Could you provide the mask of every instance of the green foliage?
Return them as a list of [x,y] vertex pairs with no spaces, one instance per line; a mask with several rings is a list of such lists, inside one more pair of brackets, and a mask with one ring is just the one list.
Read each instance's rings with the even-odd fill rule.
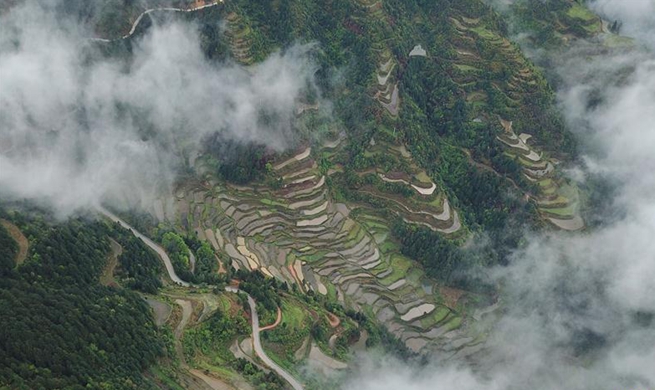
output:
[[113,226],[113,235],[118,243],[122,246],[123,251],[118,260],[120,265],[118,272],[119,276],[123,276],[123,280],[127,287],[148,293],[155,294],[162,285],[160,274],[162,270],[162,265],[158,255],[151,250],[143,241],[135,236],[129,231],[123,228],[116,222]]
[[447,283],[452,282],[457,271],[465,268],[463,256],[458,247],[450,241],[445,239],[428,229],[422,228],[418,228],[401,223],[396,223],[393,227],[393,234],[400,239],[402,244],[402,254],[417,260],[422,264],[425,269],[426,274],[434,279]]
[[454,242],[446,239],[430,229],[408,225],[400,221],[396,221],[392,228],[392,232],[402,244],[401,253],[418,261],[423,267],[428,276],[447,285],[470,291],[482,293],[488,293],[493,290],[493,286],[489,285],[485,276],[487,267],[500,264],[506,264],[510,252],[522,244],[523,230],[510,226],[500,231],[492,232],[490,241],[481,235],[470,236],[470,242],[479,245],[470,245],[464,249]]
[[131,27],[131,20],[135,20],[137,15],[144,10],[137,6],[138,2],[131,0],[105,0],[102,5],[98,14],[96,28],[100,35],[104,37],[116,37],[121,36],[129,31]]
[[26,231],[29,236],[36,238],[32,257],[27,259],[21,268],[21,273],[28,282],[56,286],[79,285],[91,285],[97,283],[98,277],[104,267],[109,247],[107,236],[108,231],[105,225],[99,222],[89,223],[81,219],[75,219],[61,225],[50,226],[45,223],[34,224],[31,229]]
[[14,267],[14,259],[18,251],[18,245],[9,234],[7,230],[0,223],[0,277],[3,277],[9,275]]
[[165,232],[161,239],[162,245],[171,260],[173,267],[180,278],[184,280],[191,281],[193,280],[193,275],[190,270],[190,261],[189,256],[190,250],[181,236],[173,232]]
[[235,141],[225,140],[218,136],[215,136],[208,141],[206,145],[207,150],[215,157],[216,171],[217,175],[227,181],[237,184],[245,184],[249,182],[263,178],[266,172],[266,165],[270,157],[266,155],[266,150],[264,145],[252,143],[248,144],[243,144]]
[[245,359],[235,359],[233,367],[243,375],[249,382],[254,384],[258,390],[282,390],[286,388],[286,382],[272,372],[267,374]]
[[368,334],[366,345],[369,348],[380,346],[384,348],[390,354],[404,361],[408,361],[417,357],[417,354],[411,350],[398,338],[392,334],[382,325],[380,325],[373,321],[363,313],[352,310],[347,310],[346,315],[358,323],[360,327],[366,330]]
[[469,163],[464,153],[455,148],[448,147],[443,149],[440,163],[438,167],[439,173],[444,182],[452,191],[458,201],[460,207],[465,208],[469,222],[474,223],[493,233],[506,227],[511,215],[514,219],[528,221],[530,210],[527,204],[516,197],[507,196],[506,180],[489,172],[479,170]]
[[154,323],[145,302],[137,295],[128,291],[100,286],[97,281],[106,261],[108,249],[106,224],[78,219],[55,225],[37,219],[20,219],[21,228],[35,243],[32,256],[17,272],[0,280],[0,342],[0,384],[14,389],[109,388],[152,388],[141,376],[141,371],[148,367],[163,352]]
[[274,318],[281,301],[277,291],[281,289],[286,290],[286,284],[274,278],[267,278],[259,271],[250,272],[239,270],[236,274],[236,278],[242,281],[238,287],[242,290],[250,294],[258,304],[258,312],[260,305],[263,310],[259,315],[263,318]]
[[217,353],[225,359],[230,359],[229,345],[237,336],[249,334],[250,330],[248,322],[242,315],[230,316],[218,309],[212,316],[196,327],[186,330],[184,337],[184,344],[186,352],[190,355],[195,351],[199,351],[205,355],[212,355]]
[[235,359],[229,350],[230,346],[234,341],[251,333],[250,326],[242,311],[230,316],[219,308],[211,317],[197,326],[186,331],[183,342],[186,355],[190,358],[199,354],[210,357],[212,362],[228,366],[237,371],[258,389],[267,390],[285,389],[285,382],[273,373],[267,374],[244,359]]
[[[262,334],[264,340],[268,342],[275,343],[283,348],[283,352],[277,354],[287,361],[292,362],[295,360],[294,353],[302,344],[305,339],[310,335],[310,330],[315,326],[320,327],[319,321],[312,325],[312,320],[305,305],[300,304],[292,298],[287,298],[282,304],[283,316],[282,321],[277,327]],[[324,337],[326,332],[321,333]]]
[[219,263],[219,259],[210,244],[206,241],[200,241],[196,236],[190,235],[182,237],[191,251],[195,254],[196,262],[192,281],[195,283],[203,283],[220,286],[225,283],[229,276],[228,274],[218,275]]
[[545,2],[538,0],[522,0],[513,4],[511,8],[516,15],[522,29],[530,31],[533,42],[537,45],[543,47],[556,48],[562,44],[564,35],[569,35],[581,38],[589,38],[600,31],[600,19],[577,0],[553,0]]
[[207,280],[212,280],[212,276],[217,276],[218,266],[218,261],[214,252],[210,245],[205,240],[201,245],[199,249],[196,250],[196,260],[195,271],[196,279]]
[[[204,283],[216,286],[221,290],[229,275],[218,275],[218,258],[209,243],[201,241],[193,235],[183,235],[167,229],[171,227],[160,226],[157,230],[155,234],[170,258],[173,266],[179,277],[184,280],[195,284]],[[191,271],[190,257],[192,252],[195,256],[196,261],[194,272]]]

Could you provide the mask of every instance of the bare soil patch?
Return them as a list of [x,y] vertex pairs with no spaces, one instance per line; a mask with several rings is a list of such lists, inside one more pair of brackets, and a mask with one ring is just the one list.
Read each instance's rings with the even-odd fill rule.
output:
[[329,321],[331,327],[334,328],[338,327],[340,324],[340,318],[335,315],[329,312],[327,312],[328,321]]
[[110,243],[111,251],[106,265],[100,277],[100,283],[104,286],[117,286],[117,283],[114,278],[114,272],[116,267],[118,263],[118,257],[122,254],[123,250],[122,246],[112,239],[110,239]]
[[200,379],[204,382],[214,390],[231,390],[235,388],[222,381],[213,376],[208,375],[201,371],[197,369],[192,369],[188,371],[196,377]]
[[17,265],[21,265],[26,259],[29,247],[29,243],[27,239],[16,225],[6,220],[0,220],[0,224],[7,230],[11,237],[15,240],[19,247],[18,252],[15,257],[15,261]]
[[439,291],[441,295],[442,295],[444,299],[444,304],[451,309],[455,308],[460,298],[465,294],[464,290],[457,289],[449,287],[441,286],[443,287],[439,287]]
[[171,315],[172,311],[172,307],[166,303],[158,300],[146,297],[145,299],[149,306],[153,309],[155,320],[156,326],[161,326],[168,321]]

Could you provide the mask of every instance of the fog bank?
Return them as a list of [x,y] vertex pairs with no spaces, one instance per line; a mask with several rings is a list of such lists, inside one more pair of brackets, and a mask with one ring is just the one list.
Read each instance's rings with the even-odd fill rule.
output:
[[282,53],[276,52],[263,62],[247,70],[232,63],[211,63],[202,55],[196,25],[174,22],[153,26],[143,37],[133,41],[133,56],[128,60],[102,59],[97,50],[102,43],[92,42],[84,28],[56,15],[52,3],[31,1],[0,16],[0,196],[16,199],[24,198],[40,200],[54,207],[62,215],[105,199],[130,200],[131,204],[147,203],[157,193],[168,190],[182,160],[181,150],[190,150],[200,145],[205,136],[217,132],[226,140],[262,143],[278,151],[286,148],[295,138],[290,126],[295,102],[308,83],[312,83],[315,67],[309,55],[312,46],[295,46]]

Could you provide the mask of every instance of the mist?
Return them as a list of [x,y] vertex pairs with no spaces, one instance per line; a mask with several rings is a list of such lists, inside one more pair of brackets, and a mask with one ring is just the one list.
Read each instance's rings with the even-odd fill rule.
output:
[[[605,224],[578,234],[545,233],[527,237],[529,244],[512,255],[510,266],[494,269],[491,276],[500,287],[505,311],[492,330],[481,363],[473,369],[462,362],[432,361],[427,368],[413,368],[392,360],[363,363],[359,375],[343,387],[347,389],[548,389],[652,389],[655,385],[655,333],[652,315],[655,311],[655,56],[655,6],[652,0],[596,0],[590,5],[608,19],[623,21],[622,33],[635,37],[641,49],[589,57],[583,47],[574,47],[553,62],[562,81],[557,96],[568,124],[586,147],[583,173],[600,175],[618,185],[609,215],[601,216]],[[312,82],[315,68],[310,56],[311,46],[298,46],[271,55],[267,60],[246,70],[232,63],[215,64],[206,60],[200,49],[196,25],[177,22],[156,25],[135,41],[130,61],[99,59],[87,28],[58,17],[42,3],[30,2],[0,16],[0,198],[41,200],[62,215],[108,200],[145,204],[171,186],[188,150],[198,150],[206,136],[219,132],[227,140],[262,143],[281,151],[295,141],[289,124],[295,104],[306,84]],[[257,119],[263,111],[280,120],[264,123]]]
[[651,0],[638,1],[598,0],[590,5],[606,18],[623,22],[622,32],[635,38],[638,48],[617,50],[606,53],[591,52],[589,45],[581,41],[551,60],[559,80],[558,101],[570,128],[577,136],[585,152],[578,180],[584,182],[589,175],[597,175],[618,187],[607,213],[600,216],[601,225],[576,234],[549,232],[527,236],[527,245],[511,255],[510,266],[493,269],[490,278],[499,286],[503,304],[503,310],[489,335],[485,351],[472,360],[476,363],[443,361],[433,356],[427,367],[417,368],[392,360],[364,364],[362,372],[345,385],[344,389],[455,389],[624,389],[643,390],[655,388],[655,176],[655,5]]
[[647,44],[652,48],[655,43],[655,38],[651,33],[655,28],[655,3],[651,0],[626,0],[622,1],[610,0],[592,0],[589,5],[598,13],[602,16],[611,21],[618,21],[622,23],[622,28],[621,32],[626,35],[635,37]]
[[296,101],[308,84],[312,84],[316,68],[311,58],[312,45],[296,45],[282,52],[277,52],[261,63],[246,69],[231,62],[219,63],[208,61],[202,53],[196,24],[173,21],[152,26],[143,36],[132,41],[132,55],[126,59],[113,59],[100,55],[101,44],[88,39],[93,35],[90,29],[55,13],[55,6],[49,2],[29,1],[0,16],[0,196],[9,199],[28,199],[42,202],[63,216],[101,201],[112,201],[133,206],[148,204],[158,194],[169,191],[186,155],[201,148],[206,136],[217,133],[226,141],[255,142],[279,151],[289,147],[296,139],[290,127]]

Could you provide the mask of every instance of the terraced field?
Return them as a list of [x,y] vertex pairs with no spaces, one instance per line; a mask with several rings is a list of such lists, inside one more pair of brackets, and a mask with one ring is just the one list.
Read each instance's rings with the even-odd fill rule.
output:
[[[454,299],[443,298],[442,287],[429,280],[413,260],[403,256],[390,234],[390,221],[399,219],[408,224],[428,228],[448,238],[463,239],[469,231],[460,218],[466,206],[462,201],[448,198],[429,162],[417,163],[404,144],[411,141],[403,132],[401,88],[411,84],[402,76],[410,57],[428,57],[426,64],[437,63],[454,84],[453,95],[461,95],[467,107],[467,120],[492,123],[501,111],[521,123],[533,119],[522,109],[544,90],[545,79],[510,41],[482,15],[476,19],[454,11],[443,21],[455,32],[441,53],[427,40],[429,52],[409,36],[410,46],[394,45],[393,34],[399,35],[381,0],[353,0],[361,12],[355,13],[352,20],[368,27],[376,71],[365,78],[366,94],[382,107],[375,112],[377,127],[363,154],[366,161],[355,168],[342,166],[345,141],[345,129],[334,141],[306,143],[289,156],[275,156],[264,179],[242,187],[219,180],[212,174],[212,165],[203,155],[194,161],[199,180],[182,182],[171,197],[159,200],[152,207],[157,218],[210,243],[235,269],[254,270],[296,286],[302,291],[313,291],[375,318],[414,351],[439,350],[449,355],[474,353],[483,341],[461,330],[478,319],[465,314],[466,309]],[[566,230],[579,230],[585,226],[579,213],[578,190],[557,175],[557,161],[533,146],[527,133],[514,134],[511,122],[500,121],[505,130],[497,137],[499,148],[521,164],[526,181],[534,183],[531,196],[537,204],[541,217],[555,227]],[[244,66],[260,61],[256,53],[261,32],[255,16],[237,8],[226,15],[227,27],[225,34],[232,56]],[[301,119],[311,111],[317,111],[318,105],[298,102],[296,116]],[[408,88],[403,90],[405,109],[408,113],[416,100]],[[348,187],[348,197],[338,192],[353,172],[358,185]],[[320,139],[319,130],[302,139]],[[463,207],[459,211],[452,207],[453,202]]]
[[231,294],[216,295],[207,293],[191,294],[179,288],[170,288],[163,292],[164,301],[153,299],[147,299],[148,304],[152,307],[156,315],[158,325],[167,323],[174,331],[175,348],[183,370],[179,371],[180,378],[183,382],[196,384],[193,388],[220,390],[237,389],[252,389],[245,379],[233,370],[225,368],[217,369],[216,364],[224,364],[219,357],[208,363],[203,356],[192,356],[184,353],[183,341],[186,330],[196,326],[205,320],[219,308],[232,315],[243,315],[242,309]]
[[[493,91],[495,103],[511,109],[518,109],[539,87],[543,82],[542,78],[535,72],[531,63],[525,59],[518,47],[506,38],[486,28],[480,20],[462,16],[449,18],[456,31],[456,39],[452,41],[455,57],[452,61],[453,67],[452,79],[465,90],[467,103],[471,103],[475,114],[483,115],[488,108],[489,98],[489,93]],[[480,76],[480,69],[489,69],[503,75],[488,86]],[[482,41],[501,55],[496,57],[489,57],[486,53],[481,51],[478,43]],[[505,62],[498,61],[499,57],[503,58]]]
[[[400,108],[399,85],[396,76],[396,72],[398,67],[398,63],[391,50],[383,38],[386,35],[379,31],[374,35],[376,39],[373,43],[374,50],[377,54],[378,59],[375,85],[373,89],[373,96],[386,110],[393,117],[397,117]],[[387,23],[387,17],[381,0],[355,0],[355,3],[363,9],[366,16],[369,20],[373,21],[373,25],[383,25]]]
[[358,190],[363,196],[374,199],[377,204],[383,204],[386,211],[401,217],[407,223],[427,227],[434,231],[450,236],[458,236],[463,234],[462,225],[457,212],[451,208],[449,201],[424,170],[417,165],[404,145],[391,144],[385,141],[376,141],[372,139],[366,152],[366,156],[372,161],[382,163],[373,165],[357,173],[362,179],[363,184]]
[[[300,290],[327,295],[349,307],[363,311],[376,318],[416,352],[426,348],[445,347],[464,336],[457,329],[462,321],[461,314],[441,304],[437,289],[411,261],[400,254],[396,245],[390,240],[388,223],[372,207],[359,206],[355,215],[351,206],[333,200],[326,175],[321,174],[314,158],[320,146],[300,148],[291,156],[272,164],[273,172],[281,184],[275,189],[257,184],[246,187],[219,183],[208,176],[204,184],[188,184],[178,189],[174,198],[162,200],[155,207],[163,219],[196,233],[201,240],[206,240],[218,251],[226,254],[235,269],[259,270],[266,275],[297,285]],[[456,212],[424,172],[418,171],[405,147],[395,147],[395,154],[411,168],[397,175],[369,172],[369,176],[380,182],[402,180],[397,185],[405,186],[417,195],[408,199],[389,193],[374,192],[374,196],[389,205],[389,210],[411,223],[427,226],[446,235],[457,233],[462,227]],[[378,144],[373,153],[391,150],[392,146]],[[342,146],[328,141],[322,147],[329,149]],[[331,180],[342,173],[333,170]],[[197,169],[203,171],[201,157]]]
[[231,12],[226,15],[227,27],[225,34],[228,40],[230,51],[233,57],[240,63],[244,65],[249,65],[254,62],[251,51],[253,37],[252,36],[253,33],[251,28],[246,22],[243,17],[234,12]]
[[583,229],[585,225],[579,211],[579,198],[578,189],[557,176],[556,166],[559,162],[554,159],[550,159],[542,152],[538,152],[527,143],[533,137],[525,132],[517,136],[512,129],[512,122],[501,120],[504,132],[497,137],[498,141],[505,145],[505,153],[519,162],[523,168],[523,175],[530,182],[536,185],[538,192],[534,195],[541,217],[555,227],[563,230],[574,231]]

